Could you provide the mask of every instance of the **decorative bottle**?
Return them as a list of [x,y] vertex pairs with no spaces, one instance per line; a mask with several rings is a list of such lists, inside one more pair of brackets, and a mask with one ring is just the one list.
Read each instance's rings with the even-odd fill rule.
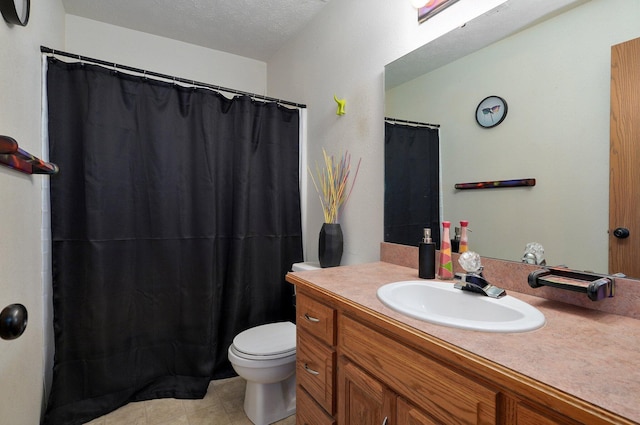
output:
[[436,270],[436,247],[432,240],[430,228],[424,228],[422,241],[419,245],[419,277],[423,279],[434,279]]
[[458,252],[462,254],[463,253],[468,251],[468,234],[467,232],[468,228],[468,224],[469,222],[465,220],[461,220],[463,221],[460,221],[461,233],[460,239],[459,250]]
[[443,232],[441,240],[440,254],[440,258],[438,272],[438,278],[444,280],[453,279],[453,269],[451,249],[450,236],[450,221],[443,221],[442,224],[443,228]]

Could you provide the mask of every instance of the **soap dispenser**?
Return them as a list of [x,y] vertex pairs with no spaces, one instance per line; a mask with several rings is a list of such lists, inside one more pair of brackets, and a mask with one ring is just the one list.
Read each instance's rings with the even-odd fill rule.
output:
[[460,248],[460,242],[461,238],[460,227],[455,227],[454,232],[454,238],[451,239],[451,249],[453,253],[458,253]]
[[419,277],[423,279],[435,279],[436,264],[436,247],[432,240],[430,228],[424,228],[422,241],[419,245]]

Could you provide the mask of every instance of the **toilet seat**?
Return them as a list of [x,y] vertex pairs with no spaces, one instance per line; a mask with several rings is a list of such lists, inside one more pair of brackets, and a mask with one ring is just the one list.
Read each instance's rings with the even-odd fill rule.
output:
[[287,357],[295,354],[296,350],[296,328],[294,324],[290,322],[277,322],[269,324],[257,326],[244,331],[239,334],[233,339],[233,343],[231,347],[235,354],[246,359],[263,360],[277,359]]

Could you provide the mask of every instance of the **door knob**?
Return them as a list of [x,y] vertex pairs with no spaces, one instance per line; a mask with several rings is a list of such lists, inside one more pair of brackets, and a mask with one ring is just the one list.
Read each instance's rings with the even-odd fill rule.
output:
[[614,229],[613,235],[617,238],[622,239],[629,237],[630,233],[630,232],[627,228],[621,227]]
[[16,339],[24,333],[27,325],[28,316],[26,308],[21,304],[11,304],[3,309],[0,313],[0,338],[7,340]]

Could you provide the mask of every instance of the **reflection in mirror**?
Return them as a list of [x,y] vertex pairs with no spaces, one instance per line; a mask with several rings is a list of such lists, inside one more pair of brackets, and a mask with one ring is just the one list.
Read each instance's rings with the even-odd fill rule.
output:
[[417,246],[422,237],[424,228],[431,228],[434,242],[439,247],[439,198],[440,189],[439,168],[439,140],[438,129],[425,125],[419,125],[387,119],[385,125],[385,160],[384,241]]
[[[608,270],[609,134],[611,45],[640,36],[640,2],[633,0],[591,0],[474,52],[409,80],[398,79],[402,65],[411,63],[412,53],[385,67],[385,115],[401,119],[439,123],[442,187],[442,218],[453,223],[469,219],[470,236],[469,247],[483,256],[521,261],[527,243],[538,242],[544,246],[547,264],[603,273],[617,273],[625,270]],[[482,128],[475,121],[475,109],[489,95],[503,96],[509,105],[509,115],[500,125],[489,129]],[[454,189],[455,183],[481,181],[508,180],[518,178],[536,178],[536,187],[463,191]],[[476,19],[486,20],[498,29],[507,13],[489,13]],[[474,28],[473,20],[466,27],[455,30],[453,49],[458,45],[464,46],[464,32]],[[415,53],[424,58],[424,51]]]

